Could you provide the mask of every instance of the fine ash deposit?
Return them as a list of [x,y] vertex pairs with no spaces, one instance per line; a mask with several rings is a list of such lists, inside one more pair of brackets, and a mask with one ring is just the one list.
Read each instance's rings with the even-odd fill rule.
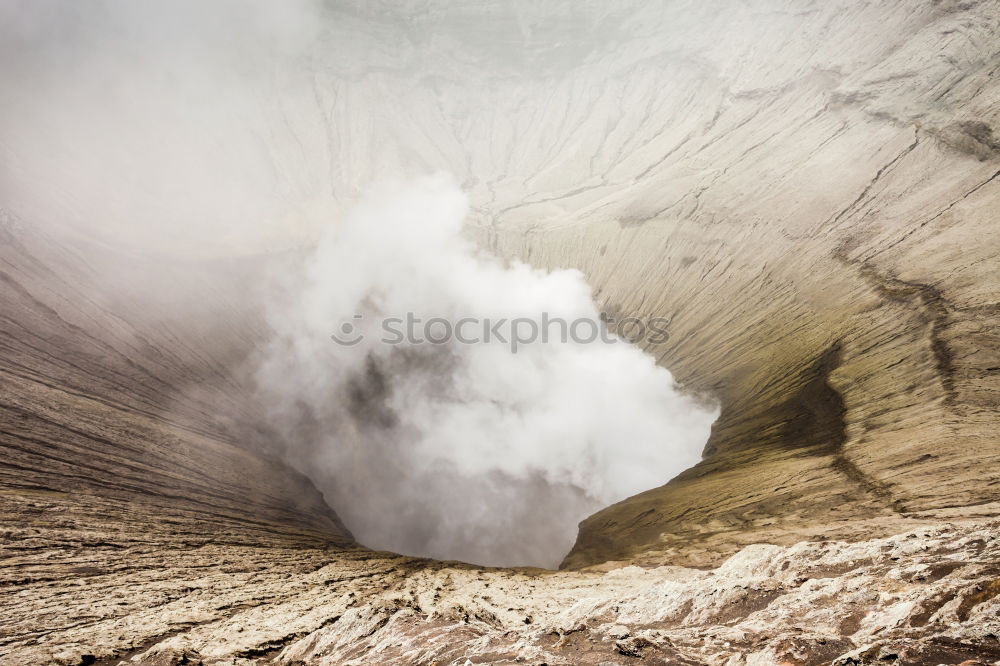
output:
[[[1000,664],[1000,4],[997,0],[560,2],[220,2],[214,3],[5,3],[0,14],[0,402],[0,664],[424,664],[672,664],[753,665]],[[299,280],[329,225],[341,224],[376,183],[448,173],[469,202],[462,238],[497,261],[574,274],[594,290],[586,304],[613,319],[666,317],[671,337],[643,350],[679,384],[669,397],[715,418],[699,463],[655,460],[656,482],[604,497],[572,474],[593,468],[564,451],[558,473],[518,467],[510,477],[544,499],[490,518],[455,514],[454,550],[432,554],[418,536],[447,517],[443,496],[400,485],[420,459],[385,455],[348,478],[329,446],[400,441],[375,411],[381,381],[362,364],[344,384],[270,364]],[[403,523],[418,526],[397,551],[508,564],[562,560],[558,569],[488,567],[381,551]],[[316,368],[335,367],[337,350],[317,344]],[[388,458],[400,463],[395,475],[379,472]]]

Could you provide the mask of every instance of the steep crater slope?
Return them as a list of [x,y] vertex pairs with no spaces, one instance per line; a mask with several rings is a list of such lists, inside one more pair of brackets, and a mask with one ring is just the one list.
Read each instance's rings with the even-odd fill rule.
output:
[[[350,536],[306,478],[284,466],[233,445],[233,421],[241,416],[240,387],[224,369],[232,360],[234,330],[208,332],[228,338],[225,353],[205,342],[190,325],[172,326],[167,308],[139,308],[103,301],[99,276],[87,263],[121,259],[94,249],[84,258],[0,210],[0,313],[0,533],[2,537],[0,627],[0,661],[7,663],[47,663],[48,659],[77,663],[102,631],[115,631],[127,645],[176,629],[168,611],[171,601],[190,594],[197,570],[232,576],[233,586],[261,571],[284,576],[319,566],[328,552],[356,549]],[[178,267],[175,273],[158,277],[212,284],[210,275],[192,273],[191,267]],[[52,646],[18,657],[3,654],[37,642]],[[146,320],[128,320],[126,313],[145,313]],[[142,585],[133,578],[146,574],[153,579]],[[235,308],[228,315],[246,322]]]
[[[579,540],[564,564],[578,566],[614,559],[712,563],[741,545],[763,540],[786,543],[806,538],[894,533],[914,521],[957,515],[995,515],[998,508],[998,341],[1000,154],[996,150],[998,5],[984,3],[903,3],[870,7],[824,5],[819,14],[784,16],[774,52],[740,51],[739,20],[724,20],[725,52],[704,51],[676,66],[710,72],[692,95],[700,101],[656,119],[663,129],[647,138],[643,149],[661,156],[636,178],[578,207],[575,225],[507,230],[502,221],[483,230],[483,242],[541,266],[581,266],[612,316],[671,317],[671,339],[652,352],[688,387],[712,393],[724,406],[701,463],[668,484],[604,510],[582,523]],[[849,16],[855,29],[873,31],[840,53],[810,34],[843,30]],[[572,194],[543,205],[573,206]]]
[[[619,62],[621,87],[595,88],[586,68],[536,108],[537,94],[509,76],[513,91],[474,109],[441,109],[433,95],[400,106],[439,140],[405,153],[417,168],[446,168],[466,179],[478,211],[472,232],[487,248],[543,266],[574,266],[584,270],[611,316],[669,316],[672,323],[668,344],[649,350],[688,387],[718,397],[724,409],[701,464],[666,485],[615,505],[586,520],[563,573],[491,571],[360,551],[303,476],[238,447],[255,412],[233,370],[263,332],[228,290],[210,298],[203,327],[173,322],[168,305],[136,307],[95,302],[103,290],[87,263],[103,261],[100,250],[81,258],[5,213],[3,221],[2,387],[3,616],[0,652],[7,663],[86,663],[134,655],[141,661],[286,662],[432,663],[437,660],[592,662],[623,657],[693,662],[751,654],[803,664],[845,656],[852,663],[903,654],[937,663],[996,653],[996,525],[969,526],[997,513],[998,253],[998,3],[761,3],[725,12],[680,2],[650,26],[644,46]],[[315,110],[328,137],[321,161],[338,194],[366,150],[336,134],[373,97],[336,95],[338,71],[320,70]],[[737,553],[721,570],[621,570],[620,564],[711,566]],[[211,289],[214,278],[184,265],[164,277]],[[741,549],[755,542],[860,541],[909,530],[908,535],[875,541]],[[378,132],[369,167],[401,152]],[[549,152],[523,148],[544,135]],[[385,77],[361,77],[375,89],[385,84]],[[949,519],[952,527],[910,529]],[[669,79],[668,96],[648,97]],[[504,123],[518,117],[534,134]]]

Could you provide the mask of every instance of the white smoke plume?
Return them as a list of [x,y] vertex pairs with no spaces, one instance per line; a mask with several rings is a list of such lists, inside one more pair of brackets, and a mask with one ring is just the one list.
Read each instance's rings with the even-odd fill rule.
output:
[[[715,414],[678,392],[668,371],[628,344],[532,344],[512,354],[507,344],[380,345],[377,318],[413,312],[424,319],[551,317],[599,321],[589,288],[577,271],[545,272],[480,254],[461,234],[467,203],[457,185],[442,177],[390,185],[370,195],[345,222],[343,216],[374,177],[449,170],[471,191],[480,221],[509,205],[606,177],[579,170],[583,163],[630,169],[605,162],[604,154],[637,154],[630,139],[621,150],[604,150],[601,127],[623,112],[620,128],[642,125],[627,115],[673,93],[660,80],[663,60],[635,69],[634,54],[658,53],[663,41],[631,13],[643,3],[590,4],[486,2],[460,6],[447,2],[176,0],[170,2],[13,0],[0,4],[0,207],[70,244],[95,271],[96,299],[127,320],[178,336],[197,360],[216,357],[223,388],[193,379],[177,392],[234,427],[231,440],[283,456],[309,475],[364,545],[482,563],[556,565],[573,543],[578,520],[608,504],[662,483],[697,460]],[[250,366],[267,410],[250,407],[237,366],[263,342],[265,349]],[[340,347],[329,337],[357,313],[367,338],[355,347]],[[279,263],[284,291],[261,306],[257,278]],[[595,110],[587,123],[567,122],[566,106]],[[575,91],[605,91],[610,107]],[[305,266],[292,262],[323,236]],[[274,427],[282,441],[254,435]],[[259,322],[264,308],[274,334]]]
[[[492,565],[556,566],[572,545],[578,521],[600,508],[661,484],[698,460],[716,413],[679,392],[669,372],[627,342],[536,341],[513,351],[503,343],[387,344],[378,328],[381,318],[413,314],[425,321],[436,316],[448,321],[553,317],[600,321],[584,277],[576,270],[541,271],[518,262],[506,264],[479,251],[460,234],[469,203],[453,180],[441,175],[382,187],[362,202],[342,225],[332,225],[270,318],[277,333],[257,375],[279,424],[284,424],[299,465],[308,470],[358,539],[370,547]],[[363,338],[353,346],[339,345],[330,338],[344,322],[355,321]]]

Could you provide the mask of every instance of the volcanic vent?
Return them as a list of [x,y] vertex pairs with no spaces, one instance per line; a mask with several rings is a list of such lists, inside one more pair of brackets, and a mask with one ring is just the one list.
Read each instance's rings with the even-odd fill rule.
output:
[[[250,664],[948,663],[1000,660],[997,572],[998,248],[998,6],[996,2],[565,3],[542,2],[268,3],[8,3],[1,10],[0,346],[1,664]],[[347,358],[330,337],[347,316],[392,314],[386,286],[399,284],[429,315],[456,316],[456,303],[510,308],[528,293],[547,293],[579,315],[669,321],[663,344],[636,343],[627,374],[646,377],[600,400],[557,391],[585,413],[625,425],[619,459],[573,460],[591,438],[563,438],[543,484],[593,489],[573,473],[623,464],[628,484],[595,500],[559,570],[496,569],[373,551],[355,541],[365,527],[358,488],[373,499],[386,545],[414,525],[412,544],[448,517],[399,513],[400,485],[416,479],[473,517],[476,496],[503,505],[518,552],[496,560],[554,564],[560,553],[534,550],[541,524],[519,520],[534,503],[532,470],[502,470],[491,489],[444,482],[480,444],[522,444],[501,429],[442,429],[461,376],[440,367],[507,368],[492,392],[514,405],[539,376],[591,388],[596,361],[582,361],[583,374],[531,374],[518,364],[441,347],[431,362],[415,349]],[[701,457],[664,462],[663,450],[643,459],[627,411],[643,400],[692,407],[666,421],[712,412],[706,395],[719,409]],[[352,458],[358,443],[394,444],[401,428],[430,448],[466,431],[481,435],[432,456]],[[392,226],[351,222],[352,211],[393,208],[378,182],[408,183]],[[497,278],[511,271],[531,290],[498,279],[488,298],[455,300],[483,272]],[[462,261],[413,263],[434,235]],[[555,501],[545,506],[568,547],[575,518]],[[394,401],[415,398],[436,417],[413,423]],[[363,245],[340,245],[342,233],[373,234]],[[400,261],[364,262],[393,247]],[[532,372],[552,363],[528,353]],[[466,535],[470,521],[438,533]],[[404,390],[443,378],[433,391]],[[422,180],[442,171],[454,182]],[[421,200],[420,186],[443,195]]]

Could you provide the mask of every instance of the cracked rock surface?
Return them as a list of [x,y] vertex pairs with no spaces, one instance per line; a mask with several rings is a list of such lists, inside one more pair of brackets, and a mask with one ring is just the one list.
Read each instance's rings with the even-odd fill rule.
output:
[[[244,361],[268,334],[251,304],[267,258],[230,258],[223,272],[208,262],[178,262],[156,276],[144,275],[142,258],[95,244],[82,253],[43,233],[11,198],[31,169],[11,169],[0,216],[0,664],[551,664],[972,664],[1000,662],[1000,428],[1000,1],[898,0],[887,2],[756,0],[744,3],[617,3],[615,12],[580,3],[582,17],[616,36],[534,53],[528,24],[496,20],[495,29],[525,47],[522,77],[465,30],[466,18],[435,2],[339,9],[326,45],[347,29],[364,44],[374,72],[362,76],[349,61],[316,54],[308,99],[262,105],[261,118],[279,118],[261,153],[290,182],[308,181],[346,206],[355,186],[387,164],[412,163],[414,172],[448,169],[462,181],[474,205],[469,234],[493,252],[538,266],[580,268],[609,316],[670,318],[670,339],[648,349],[685,387],[717,398],[722,411],[700,464],[662,485],[586,518],[561,571],[487,569],[368,551],[357,543],[306,477],[262,453],[267,434],[242,374]],[[420,45],[435,86],[412,85],[409,20],[433,25],[447,37]],[[155,299],[164,283],[198,290],[206,308],[196,317],[176,317],[180,304]],[[99,266],[124,265],[125,288],[106,289]],[[31,143],[4,136],[4,154],[27,156]],[[297,141],[317,130],[324,141]]]
[[[156,535],[142,543],[51,551],[45,569],[32,569],[2,607],[4,663],[273,664],[563,664],[929,664],[1000,661],[1000,525],[956,522],[866,541],[801,543],[788,547],[761,544],[746,547],[714,569],[609,565],[581,571],[497,570],[362,551],[349,551],[299,544],[293,547],[208,544],[171,550],[156,547]],[[37,544],[43,545],[46,531],[38,529]]]

